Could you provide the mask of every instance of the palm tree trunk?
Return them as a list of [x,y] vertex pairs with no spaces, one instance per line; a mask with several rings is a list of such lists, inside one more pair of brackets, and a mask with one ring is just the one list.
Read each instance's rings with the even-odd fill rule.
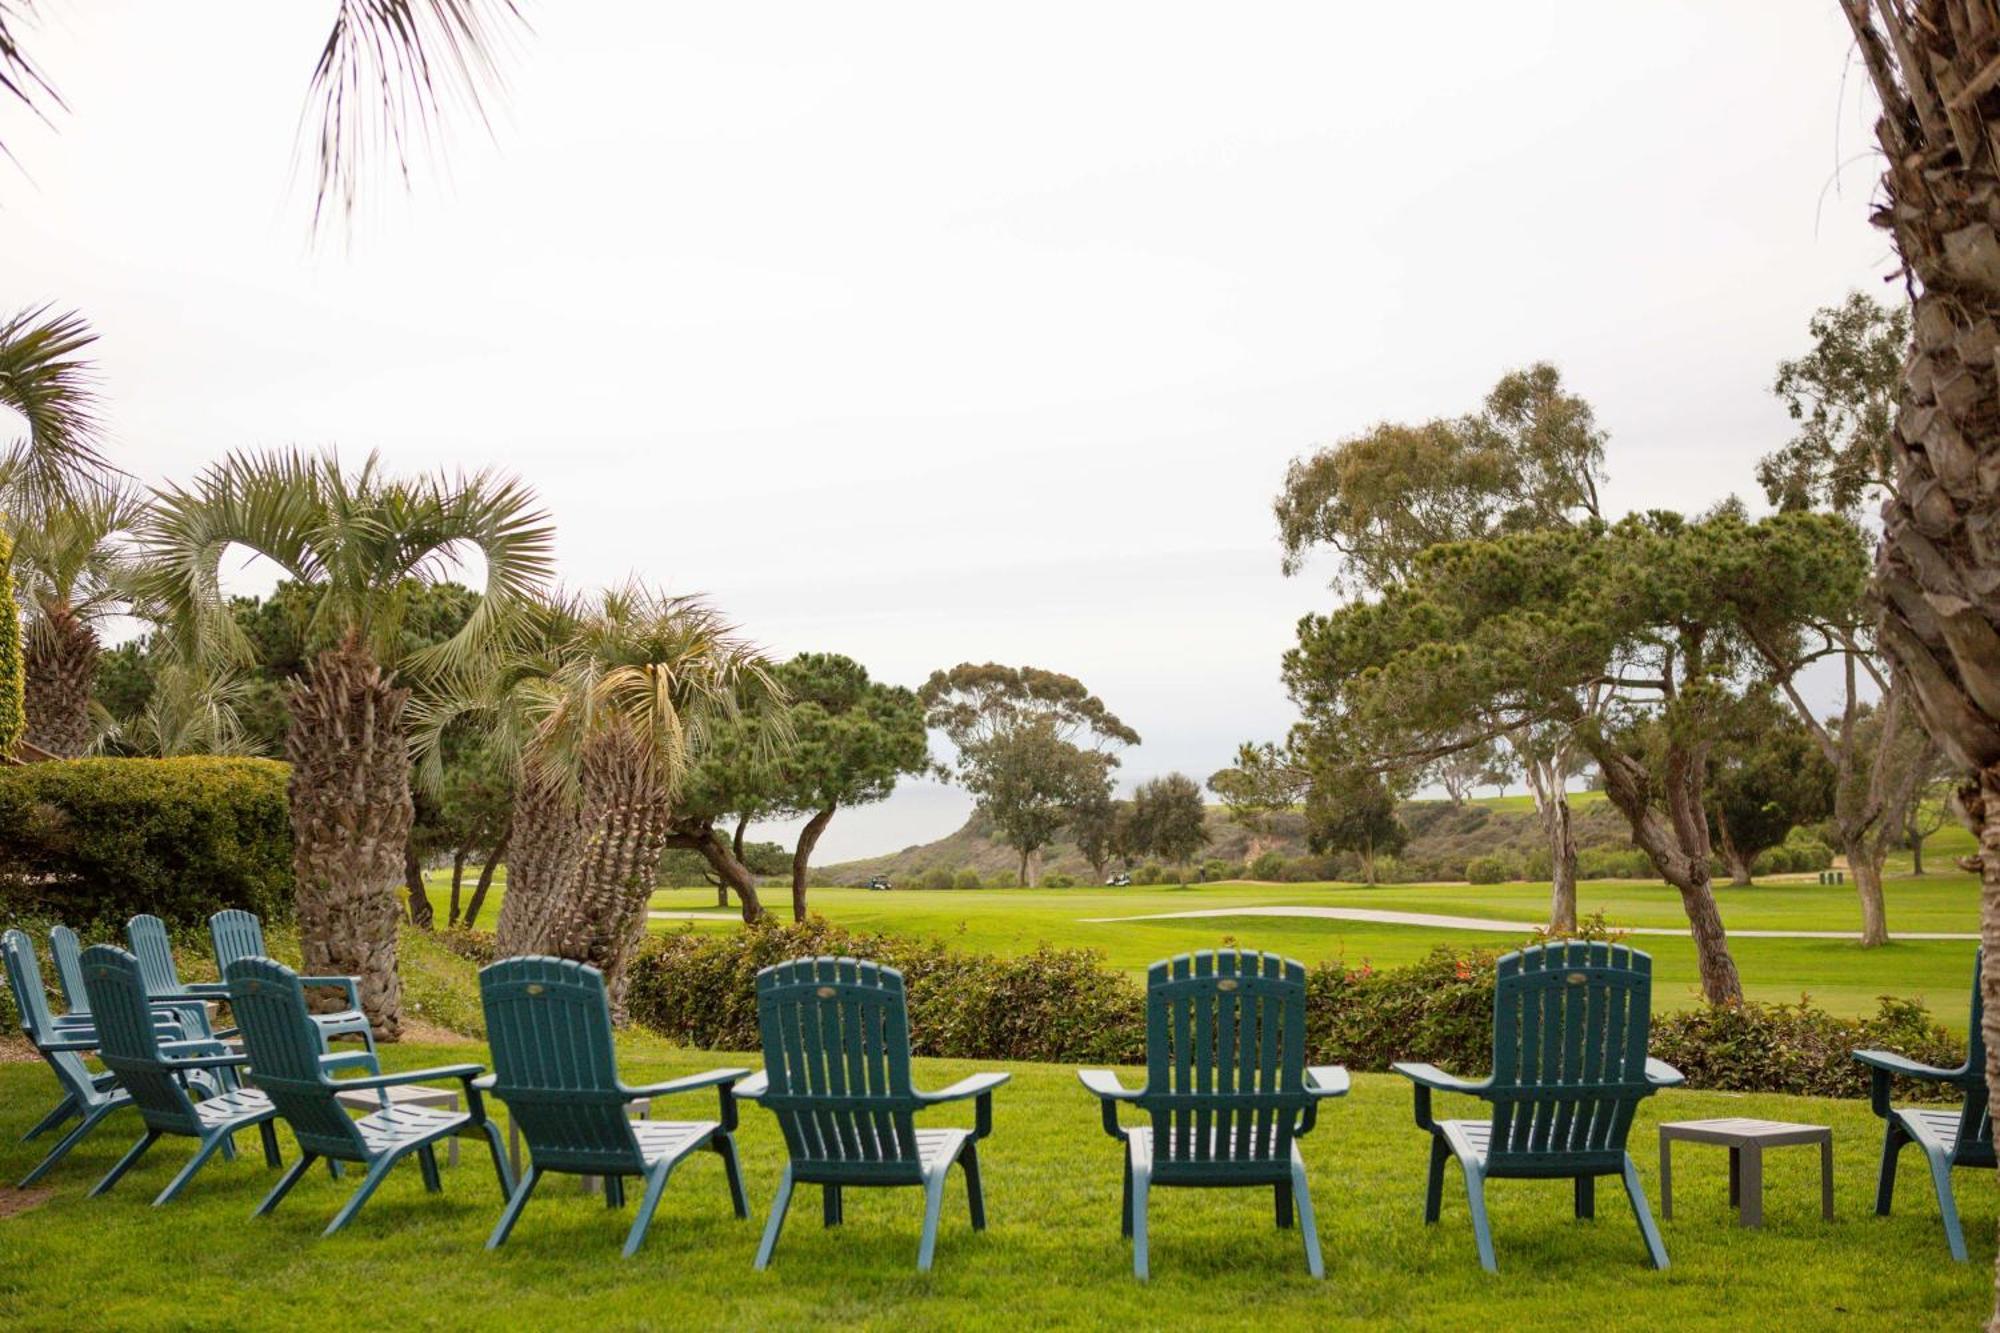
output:
[[292,684],[287,700],[290,723],[286,740],[298,918],[305,972],[359,977],[362,1005],[379,1041],[397,1040],[402,1022],[400,984],[396,966],[397,929],[401,915],[397,899],[413,812],[403,714],[410,692],[397,686],[357,638],[319,654]]
[[809,864],[812,853],[823,832],[836,812],[836,806],[830,805],[814,813],[801,830],[792,859],[792,903],[794,920],[801,923],[806,919]]
[[47,752],[75,758],[89,751],[92,735],[90,713],[100,649],[95,631],[60,603],[45,603],[29,628],[24,647],[26,729],[23,739]]
[[523,776],[516,790],[511,820],[511,847],[507,857],[508,884],[497,924],[496,947],[501,957],[547,952],[546,927],[553,908],[567,893],[580,864],[584,838],[581,807],[574,792],[554,777],[531,772]]
[[[1992,408],[2000,389],[2000,231],[1990,202],[2000,193],[2000,94],[1990,73],[2000,62],[2000,24],[1988,7],[1928,0],[1871,8],[1866,0],[1841,0],[1884,111],[1875,128],[1887,161],[1876,222],[1893,234],[1914,302],[1915,346],[1904,370],[1904,391],[1890,443],[1894,492],[1885,506],[1875,585],[1883,606],[1880,641],[1909,685],[1914,705],[1928,732],[1967,777],[1959,804],[1978,836],[1982,889],[1983,993],[1989,1089],[2000,1090],[2000,576],[2000,419]],[[2000,1328],[2000,1268],[1996,1268],[1995,1326]]]

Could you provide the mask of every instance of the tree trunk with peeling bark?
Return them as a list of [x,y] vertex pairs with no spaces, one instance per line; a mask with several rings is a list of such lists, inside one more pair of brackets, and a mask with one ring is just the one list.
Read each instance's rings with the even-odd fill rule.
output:
[[1562,773],[1565,763],[1559,754],[1546,760],[1523,757],[1524,769],[1551,851],[1551,900],[1549,929],[1552,933],[1571,934],[1577,929],[1577,851],[1571,808],[1568,802]]
[[[2000,10],[1989,0],[1923,0],[1872,9],[1865,0],[1841,0],[1884,111],[1875,129],[1888,162],[1875,222],[1893,234],[1913,298],[1915,343],[1890,444],[1896,487],[1884,510],[1875,586],[1883,605],[1880,640],[1908,683],[1915,708],[1931,736],[1967,776],[1956,805],[1979,839],[1984,960],[1981,978],[1989,1087],[2000,1092],[2000,360],[2000,34]],[[1996,1268],[1996,1327],[2000,1327],[2000,1268]]]
[[[298,916],[305,973],[359,977],[361,1003],[379,1040],[397,1040],[402,1020],[396,949],[400,913],[397,896],[413,812],[403,715],[409,696],[355,638],[320,654],[291,686],[287,701],[290,722],[286,742]],[[321,996],[315,1007],[340,1004],[333,996]]]
[[800,832],[792,858],[792,909],[795,922],[806,920],[809,866],[811,855],[825,829],[836,812],[837,806],[829,805],[811,816]]
[[23,647],[26,725],[24,740],[50,753],[75,758],[89,752],[92,736],[90,714],[100,653],[99,641],[93,628],[60,603],[43,603],[41,614],[30,623]]

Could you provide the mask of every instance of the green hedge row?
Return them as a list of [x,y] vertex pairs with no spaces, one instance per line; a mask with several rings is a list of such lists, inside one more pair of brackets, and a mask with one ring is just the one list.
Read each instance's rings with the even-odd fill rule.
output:
[[[954,1058],[1076,1063],[1144,1063],[1143,989],[1089,951],[1051,947],[1014,959],[952,953],[937,942],[849,932],[816,917],[800,925],[767,924],[725,935],[678,933],[653,943],[634,965],[629,1003],[635,1021],[683,1043],[706,1049],[757,1050],[760,1043],[753,982],[759,968],[801,955],[836,955],[868,959],[901,968],[909,991],[913,1048],[917,1054]],[[1843,1020],[1807,1004],[1704,1009],[1655,1016],[1652,1052],[1683,1070],[1695,1087],[1854,1097],[1867,1095],[1868,1073],[1847,1056],[1851,1049],[1881,1046],[1936,1065],[1961,1061],[1964,1046],[1933,1021],[1921,1003],[1888,1000],[1874,1020]],[[1308,1058],[1358,1071],[1384,1071],[1395,1060],[1422,1060],[1472,1078],[1490,1069],[1495,953],[1440,947],[1414,965],[1389,971],[1324,962],[1308,970]],[[1921,1095],[1914,1085],[1898,1095]]]
[[285,764],[261,759],[191,757],[167,759],[87,759],[47,762],[0,770],[0,915],[44,915],[79,927],[120,925],[135,913],[150,912],[179,927],[197,927],[216,910],[238,906],[275,921],[291,918],[293,873]]

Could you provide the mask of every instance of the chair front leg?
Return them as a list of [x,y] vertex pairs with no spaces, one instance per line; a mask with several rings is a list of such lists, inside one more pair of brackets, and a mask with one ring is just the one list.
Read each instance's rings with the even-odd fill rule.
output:
[[976,1140],[968,1140],[960,1158],[961,1166],[965,1177],[971,1226],[976,1231],[983,1231],[987,1225],[983,1193],[983,1186],[977,1149]]
[[1878,1180],[1878,1188],[1875,1211],[1880,1216],[1890,1216],[1900,1152],[1910,1140],[1898,1120],[1893,1114],[1887,1117],[1884,1142]]
[[1424,1221],[1428,1224],[1435,1224],[1440,1220],[1443,1183],[1446,1163],[1449,1155],[1449,1148],[1442,1136],[1433,1134],[1432,1138],[1424,1210]]
[[789,1207],[794,1187],[793,1167],[788,1163],[783,1170],[768,1222],[755,1261],[756,1270],[765,1270],[769,1265]]
[[746,1220],[749,1215],[746,1196],[733,1135],[726,1131],[718,1131],[711,1140],[710,1147],[722,1158],[733,1209],[736,1217]]
[[74,1094],[65,1094],[62,1100],[28,1131],[22,1137],[21,1142],[28,1142],[68,1120],[72,1116],[78,1114],[78,1103]]

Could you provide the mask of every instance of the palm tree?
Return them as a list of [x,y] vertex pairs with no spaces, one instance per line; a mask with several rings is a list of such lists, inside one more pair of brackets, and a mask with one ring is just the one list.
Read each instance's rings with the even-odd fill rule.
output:
[[[226,608],[219,580],[220,561],[233,545],[266,557],[311,594],[307,634],[316,654],[289,687],[287,749],[298,913],[307,971],[360,977],[362,1003],[380,1037],[392,1041],[401,1031],[400,986],[395,966],[398,899],[412,810],[406,716],[411,680],[445,679],[490,649],[551,572],[552,527],[525,486],[493,474],[396,480],[382,475],[373,456],[355,475],[344,474],[335,457],[284,453],[233,455],[207,470],[190,489],[164,489],[142,530],[143,592],[166,616],[172,639],[190,659],[239,664],[249,658],[249,641]],[[457,636],[413,653],[400,633],[413,586],[443,578],[447,561],[467,547],[484,556],[487,578],[480,603]]]
[[[761,654],[700,599],[664,595],[634,583],[604,593],[594,604],[569,600],[541,617],[544,640],[535,654],[517,659],[502,685],[521,730],[524,771],[513,822],[516,836],[501,924],[502,948],[511,951],[541,951],[592,963],[603,971],[621,1013],[627,964],[644,934],[646,905],[655,886],[661,853],[676,832],[676,800],[689,769],[720,725],[749,711],[777,713],[783,696]],[[754,887],[745,914],[755,916]]]
[[[1894,485],[1885,510],[1875,583],[1882,604],[1881,643],[1904,679],[1926,729],[1962,775],[1956,805],[1979,836],[1982,901],[1984,1028],[1988,1084],[2000,1093],[2000,418],[1993,406],[2000,398],[2000,230],[1992,204],[2000,197],[2000,7],[1986,0],[1841,0],[1883,109],[1875,130],[1887,161],[1876,222],[1893,235],[1914,304],[1914,346],[1904,369],[1901,408],[1891,439]],[[1995,1326],[2000,1327],[2000,1277],[1996,1277]]]
[[89,752],[102,729],[92,715],[100,644],[98,626],[104,618],[125,609],[129,570],[116,542],[133,529],[145,511],[145,500],[128,486],[96,483],[78,489],[72,501],[46,509],[17,530],[14,561],[17,595],[29,619],[25,648],[27,742],[51,754],[70,758]]
[[[516,0],[336,0],[334,20],[310,79],[307,114],[301,118],[300,148],[316,167],[314,230],[326,220],[330,201],[349,214],[357,198],[368,152],[392,152],[398,175],[408,184],[412,151],[425,146],[447,115],[459,107],[486,123],[485,99],[503,84],[494,52],[524,21]],[[0,0],[0,97],[12,97],[47,121],[49,109],[67,110],[53,83],[21,43],[33,17],[33,0]],[[10,156],[0,142],[0,157]]]
[[26,432],[0,451],[0,496],[19,527],[20,522],[67,499],[75,487],[92,482],[109,469],[99,452],[100,434],[93,364],[80,355],[97,337],[77,312],[53,313],[45,306],[23,310],[0,322],[0,405],[14,410],[26,424]]

